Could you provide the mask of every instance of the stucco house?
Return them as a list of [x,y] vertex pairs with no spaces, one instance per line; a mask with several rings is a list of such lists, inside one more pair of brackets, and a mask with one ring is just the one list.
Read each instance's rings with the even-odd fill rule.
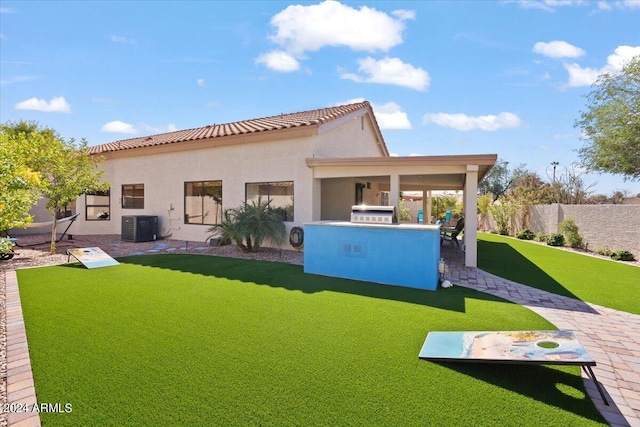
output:
[[[220,220],[223,210],[260,197],[272,201],[272,206],[280,212],[288,230],[318,220],[348,220],[352,204],[398,205],[400,190],[424,191],[424,210],[429,218],[429,190],[465,190],[465,203],[475,213],[477,184],[495,163],[496,155],[397,157],[390,156],[370,103],[365,101],[358,103],[203,127],[117,141],[88,148],[91,154],[103,158],[101,165],[112,188],[102,194],[84,195],[77,200],[74,211],[81,214],[68,232],[81,235],[102,234],[121,234],[122,216],[141,215],[158,215],[160,237],[204,242],[208,235],[206,229]],[[466,249],[467,265],[475,266],[475,214],[467,219]]]

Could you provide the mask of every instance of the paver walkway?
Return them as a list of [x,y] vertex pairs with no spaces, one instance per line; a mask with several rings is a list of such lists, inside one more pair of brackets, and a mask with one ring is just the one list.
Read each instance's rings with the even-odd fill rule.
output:
[[559,329],[573,330],[577,337],[598,365],[592,368],[595,375],[603,387],[610,406],[605,405],[592,380],[582,371],[586,390],[600,412],[612,426],[625,426],[640,427],[640,316],[603,307],[518,284],[478,269],[465,267],[461,252],[443,247],[443,252],[449,271],[445,277],[455,284],[488,293],[529,308],[552,323]]

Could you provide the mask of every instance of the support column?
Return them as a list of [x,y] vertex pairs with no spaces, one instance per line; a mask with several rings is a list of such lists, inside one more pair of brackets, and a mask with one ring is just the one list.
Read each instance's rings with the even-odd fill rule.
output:
[[395,206],[398,217],[400,214],[400,206],[399,202],[400,198],[400,180],[398,174],[391,174],[390,177],[390,198],[389,202],[391,206]]
[[311,210],[312,208],[311,217],[311,221],[317,221],[321,220],[322,196],[321,198],[322,190],[322,180],[317,178],[312,179],[311,204]]
[[432,223],[431,219],[432,215],[432,192],[430,189],[427,193],[426,208],[423,212],[425,212],[427,216],[425,217],[428,218],[428,222],[424,223],[430,224]]
[[465,266],[470,267],[477,267],[477,191],[478,189],[477,182],[479,166],[475,165],[467,165],[467,169],[464,192],[464,214],[465,222],[464,231],[465,257]]

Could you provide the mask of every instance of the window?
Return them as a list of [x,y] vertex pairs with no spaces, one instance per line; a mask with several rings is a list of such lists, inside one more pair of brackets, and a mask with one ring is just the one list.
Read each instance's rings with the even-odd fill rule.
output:
[[263,201],[271,202],[270,207],[280,215],[283,221],[290,222],[294,221],[294,190],[292,181],[286,181],[283,182],[250,183],[246,184],[246,202],[249,203],[259,198]]
[[144,184],[133,184],[129,185],[122,185],[122,208],[127,209],[144,209]]
[[203,181],[199,182],[185,182],[185,224],[199,224],[214,225],[220,223],[222,216],[222,181]]
[[110,220],[110,190],[109,190],[85,194],[85,216],[87,221],[102,220]]

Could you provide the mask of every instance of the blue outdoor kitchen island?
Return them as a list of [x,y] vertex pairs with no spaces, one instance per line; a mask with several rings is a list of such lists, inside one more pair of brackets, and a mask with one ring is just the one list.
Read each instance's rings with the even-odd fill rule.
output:
[[304,272],[315,274],[430,290],[436,290],[438,285],[438,262],[440,258],[440,227],[436,225],[408,224],[370,224],[336,221],[320,221],[305,224]]

